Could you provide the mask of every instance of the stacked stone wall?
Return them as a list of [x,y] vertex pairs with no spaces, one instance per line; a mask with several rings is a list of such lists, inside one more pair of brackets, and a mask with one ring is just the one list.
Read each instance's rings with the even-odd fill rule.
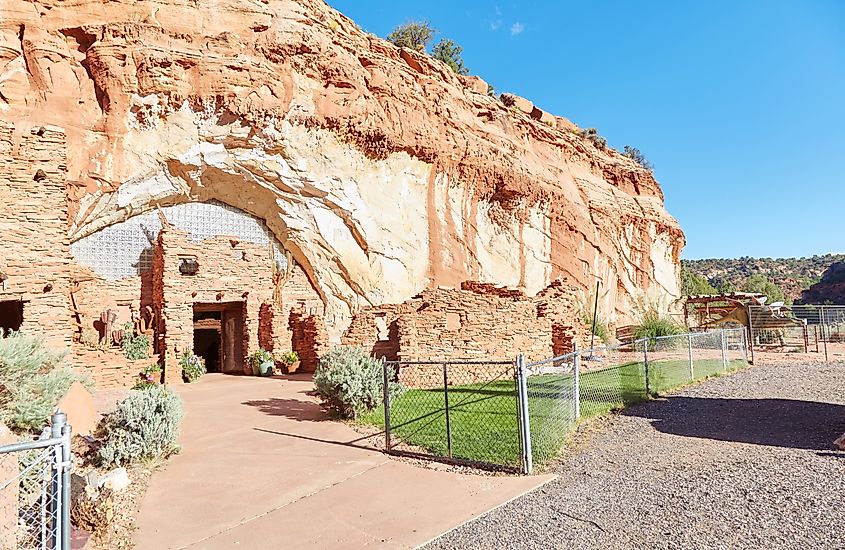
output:
[[23,332],[43,335],[49,345],[59,348],[71,348],[73,329],[69,308],[70,266],[69,240],[67,234],[68,215],[67,210],[65,134],[62,129],[51,126],[20,127],[0,122],[0,241],[0,301],[23,301],[23,322],[20,328]]
[[[258,349],[261,305],[268,304],[273,308],[273,268],[267,257],[266,247],[242,242],[222,236],[199,242],[190,241],[186,232],[171,228],[160,231],[153,261],[153,299],[159,315],[158,337],[160,344],[159,350],[164,356],[166,378],[173,383],[182,378],[177,364],[184,349],[193,350],[193,307],[195,303],[212,304],[243,303],[243,357],[247,356]],[[195,257],[199,265],[195,275],[186,275],[180,272],[181,257]],[[278,322],[280,315],[273,315],[273,322]]]
[[[513,359],[521,352],[530,362],[570,352],[576,338],[584,342],[590,329],[584,326],[578,314],[577,290],[558,281],[533,297],[526,296],[522,291],[466,281],[460,289],[442,287],[425,291],[404,303],[367,308],[356,315],[342,339],[343,345],[358,345],[377,357],[383,356],[390,360],[438,360],[451,361],[464,360],[484,361]],[[461,368],[463,384],[502,375],[496,368],[480,366]],[[415,385],[437,384],[437,380],[427,380],[422,369],[417,369]]]
[[314,372],[318,365],[319,357],[329,349],[329,338],[322,317],[315,315],[308,315],[303,311],[297,312],[292,310],[289,320],[289,327],[293,335],[292,348],[299,355],[300,361],[299,372]]

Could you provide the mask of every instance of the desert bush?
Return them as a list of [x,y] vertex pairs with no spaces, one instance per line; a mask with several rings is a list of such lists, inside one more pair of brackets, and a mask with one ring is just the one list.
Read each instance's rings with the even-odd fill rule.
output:
[[652,343],[655,338],[682,334],[685,329],[668,317],[661,316],[656,309],[648,310],[643,316],[641,323],[635,327],[633,335],[636,340],[648,338]]
[[183,414],[181,398],[172,390],[161,385],[145,391],[135,391],[118,404],[117,409],[102,419],[97,433],[104,440],[99,452],[100,463],[107,466],[121,465],[171,454],[177,449],[176,443]]
[[412,21],[396,27],[386,38],[396,46],[415,50],[421,52],[425,51],[437,31],[426,21]]
[[149,358],[150,339],[146,335],[134,333],[134,329],[131,323],[127,323],[122,342],[122,347],[125,357],[130,360],[139,360]]
[[[318,393],[330,410],[343,418],[356,418],[365,412],[373,410],[383,402],[383,370],[381,362],[369,356],[359,347],[335,347],[320,358],[320,365],[314,375],[314,382]],[[403,390],[397,382],[389,382],[389,391],[392,398],[399,395]]]
[[582,129],[578,132],[581,137],[590,141],[591,141],[596,148],[603,150],[607,148],[607,140],[602,136],[598,134],[598,130],[595,128],[585,128],[587,129]]
[[456,44],[451,40],[443,38],[432,48],[432,55],[434,58],[444,62],[456,73],[462,75],[468,75],[470,70],[466,67],[462,58],[462,47]]
[[654,167],[653,165],[640,150],[634,147],[627,145],[625,145],[623,149],[623,155],[628,157],[633,160],[643,168],[649,171],[653,171]]
[[607,324],[601,318],[597,318],[594,327],[593,324],[593,320],[592,316],[588,315],[583,320],[584,323],[591,328],[592,334],[596,336],[601,342],[606,343],[610,340],[610,333]]
[[194,382],[207,373],[204,359],[194,354],[189,351],[185,350],[180,360],[180,364],[182,371],[182,375],[184,380],[189,383]]
[[69,368],[59,366],[67,353],[46,348],[41,337],[13,332],[5,336],[0,335],[0,418],[8,427],[20,431],[36,431],[45,426],[56,405],[74,382],[84,380]]

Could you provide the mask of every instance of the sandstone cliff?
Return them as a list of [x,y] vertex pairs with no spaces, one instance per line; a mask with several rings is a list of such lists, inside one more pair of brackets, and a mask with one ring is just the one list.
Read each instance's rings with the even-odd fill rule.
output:
[[676,221],[664,210],[662,193],[652,175],[615,151],[600,151],[570,131],[567,123],[536,110],[532,116],[487,95],[484,81],[459,76],[427,56],[402,50],[366,33],[320,0],[166,0],[155,2],[80,0],[0,0],[0,116],[18,127],[48,123],[67,129],[70,235],[72,242],[157,205],[216,199],[261,217],[307,273],[330,313],[345,319],[362,305],[401,302],[425,288],[470,279],[522,287],[532,295],[560,277],[586,289],[603,280],[603,310],[608,317],[627,316],[636,302],[660,301],[664,308],[678,295],[678,263],[684,237]]

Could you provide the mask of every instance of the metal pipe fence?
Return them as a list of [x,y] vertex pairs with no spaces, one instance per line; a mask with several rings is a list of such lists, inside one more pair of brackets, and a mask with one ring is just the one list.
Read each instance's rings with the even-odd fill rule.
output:
[[602,345],[527,364],[522,354],[512,361],[383,361],[385,386],[399,384],[401,391],[385,391],[384,404],[363,421],[384,427],[386,450],[391,453],[421,456],[527,473],[556,456],[579,420],[605,414],[695,381],[734,370],[748,364],[745,329],[727,329],[711,332],[642,339],[615,345]]
[[748,305],[746,311],[749,319],[750,333],[749,345],[752,359],[758,354],[781,353],[795,353],[816,354],[828,361],[840,359],[845,355],[845,305]]
[[51,416],[51,428],[46,428],[39,439],[0,447],[0,513],[0,549],[41,550],[70,550],[70,518],[71,430],[64,413],[58,411]]

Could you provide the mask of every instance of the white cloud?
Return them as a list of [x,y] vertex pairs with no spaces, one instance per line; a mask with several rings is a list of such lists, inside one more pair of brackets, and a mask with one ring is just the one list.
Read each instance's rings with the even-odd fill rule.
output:
[[515,22],[510,28],[510,34],[514,36],[520,34],[524,31],[525,27],[522,23],[518,22]]
[[490,23],[490,28],[492,31],[496,31],[501,27],[502,23],[503,22],[499,19],[494,21]]

